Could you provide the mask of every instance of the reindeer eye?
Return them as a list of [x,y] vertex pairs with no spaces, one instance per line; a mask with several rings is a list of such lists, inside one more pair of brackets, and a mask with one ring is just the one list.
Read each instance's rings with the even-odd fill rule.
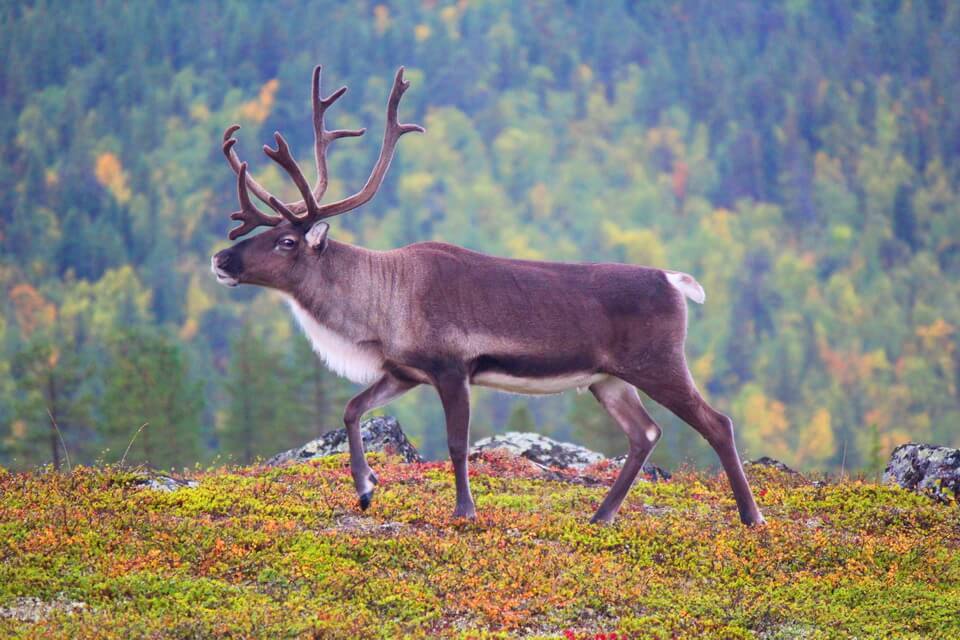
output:
[[278,247],[284,249],[290,249],[294,248],[296,244],[296,239],[289,237],[283,237],[278,242]]

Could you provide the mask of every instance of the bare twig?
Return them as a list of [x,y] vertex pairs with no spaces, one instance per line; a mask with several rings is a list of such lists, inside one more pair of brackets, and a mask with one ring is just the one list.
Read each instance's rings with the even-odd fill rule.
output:
[[133,444],[137,437],[144,428],[148,426],[149,423],[144,423],[137,430],[128,444],[119,464],[120,468],[124,466],[125,460]]
[[53,426],[58,436],[63,449],[68,469],[68,473],[72,473],[72,466],[69,454],[64,439],[55,419],[50,409],[46,407],[46,410]]
[[845,472],[845,460],[846,456],[847,442],[844,438],[842,453],[840,476],[841,482],[844,478]]

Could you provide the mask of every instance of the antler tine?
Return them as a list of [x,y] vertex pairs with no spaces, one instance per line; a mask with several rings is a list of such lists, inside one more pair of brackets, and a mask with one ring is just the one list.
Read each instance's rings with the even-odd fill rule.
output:
[[313,122],[315,137],[315,156],[317,172],[317,182],[313,191],[315,201],[320,202],[328,186],[328,179],[326,159],[326,150],[329,144],[334,140],[345,137],[357,137],[365,134],[366,128],[351,130],[337,130],[329,131],[324,128],[324,116],[327,109],[347,91],[347,87],[343,86],[326,98],[322,98],[321,87],[321,81],[322,65],[317,65],[313,72],[311,97],[313,113]]
[[[233,147],[237,141],[232,135],[241,128],[239,124],[234,124],[226,129],[223,135],[223,141],[222,150],[234,172],[239,175],[240,170],[242,163]],[[270,206],[270,198],[273,196],[249,174],[245,177],[247,186],[261,202]],[[303,201],[289,205],[297,213],[301,213],[307,209]]]
[[[247,162],[241,162],[237,173],[238,179],[237,183],[238,195],[241,207],[240,211],[235,212],[230,215],[231,219],[241,221],[241,225],[231,230],[228,235],[229,239],[233,240],[246,234],[259,226],[276,226],[282,219],[278,217],[266,215],[255,206],[249,197],[247,179]],[[233,140],[224,144],[224,152],[229,152],[232,146],[237,141]]]
[[289,207],[271,195],[270,200],[271,207],[278,211],[292,223],[297,224],[310,224],[319,214],[318,205],[302,172],[292,155],[288,143],[278,131],[274,135],[277,145],[276,151],[265,144],[263,150],[265,154],[285,169],[292,179],[303,197],[307,212],[304,216],[296,216]]
[[[318,204],[328,185],[326,151],[329,144],[339,138],[361,136],[366,129],[329,131],[324,128],[325,111],[347,91],[343,86],[324,99],[321,94],[321,65],[314,68],[311,96],[317,168],[317,184],[312,191],[292,155],[288,144],[279,132],[275,133],[277,150],[264,145],[264,152],[288,172],[304,199],[296,202],[282,203],[247,173],[247,163],[240,160],[234,149],[237,140],[232,136],[241,126],[233,125],[224,132],[222,150],[230,165],[238,177],[238,193],[242,210],[231,214],[232,219],[242,221],[242,225],[230,231],[229,236],[232,241],[259,226],[276,226],[284,218],[296,225],[304,225],[354,209],[369,201],[378,190],[391,163],[397,141],[403,135],[412,131],[425,132],[420,125],[398,123],[398,109],[402,96],[409,87],[409,82],[403,80],[404,67],[400,67],[396,73],[388,102],[385,132],[379,157],[363,188],[352,196],[324,206]],[[278,217],[266,215],[253,204],[249,196],[250,191],[282,216]]]
[[[403,79],[404,67],[401,66],[396,73],[392,89],[388,100],[387,111],[387,119],[381,151],[377,161],[364,187],[357,193],[339,201],[320,206],[318,219],[330,217],[352,210],[366,203],[376,194],[391,163],[396,144],[401,136],[410,132],[424,132],[425,128],[416,124],[401,124],[398,120],[398,107],[404,93],[411,84]],[[343,93],[337,92],[334,96],[338,97]]]

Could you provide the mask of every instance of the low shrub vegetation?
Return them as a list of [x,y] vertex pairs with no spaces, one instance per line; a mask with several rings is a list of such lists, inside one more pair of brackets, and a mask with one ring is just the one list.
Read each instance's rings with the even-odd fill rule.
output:
[[[112,467],[77,467],[70,474],[0,472],[0,635],[13,637],[130,638],[146,637],[495,638],[784,638],[883,637],[947,638],[960,636],[960,508],[861,479],[813,481],[767,468],[752,468],[750,479],[769,524],[755,530],[741,526],[724,476],[683,470],[666,483],[637,482],[613,526],[587,524],[615,471],[601,466],[588,472],[597,482],[559,476],[549,480],[523,460],[489,452],[473,462],[471,472],[479,516],[475,522],[452,519],[453,480],[447,463],[406,464],[375,454],[370,456],[381,480],[371,509],[358,511],[345,455],[281,469],[259,466],[211,469],[186,474],[199,485],[167,493],[142,486],[142,472]],[[29,616],[20,611],[25,601],[41,602],[40,614]]]

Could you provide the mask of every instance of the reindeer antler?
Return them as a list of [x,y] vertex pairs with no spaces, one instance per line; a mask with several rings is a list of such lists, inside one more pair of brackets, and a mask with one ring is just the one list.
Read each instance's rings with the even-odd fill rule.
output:
[[[241,162],[238,174],[238,197],[242,210],[234,212],[230,215],[230,219],[241,221],[241,225],[231,230],[228,235],[230,240],[234,240],[260,226],[276,226],[282,219],[278,217],[266,215],[255,206],[250,199],[247,189],[247,162]],[[236,141],[232,140],[228,143],[232,146]],[[225,151],[228,150],[225,144]]]
[[282,218],[263,214],[250,200],[248,190],[293,224],[308,225],[318,220],[344,213],[365,204],[375,195],[390,165],[397,142],[402,135],[411,131],[424,132],[423,127],[415,124],[400,124],[397,116],[399,104],[403,94],[409,87],[409,83],[403,80],[403,66],[397,70],[387,106],[387,120],[381,152],[370,176],[361,191],[347,198],[325,205],[318,205],[328,186],[326,150],[333,139],[362,136],[366,129],[329,131],[324,128],[324,116],[327,109],[346,92],[347,88],[342,87],[326,98],[322,98],[320,87],[322,66],[318,65],[313,72],[311,97],[315,138],[315,156],[317,168],[317,181],[312,191],[292,155],[288,144],[279,132],[275,133],[276,150],[264,145],[264,152],[290,175],[303,199],[295,202],[283,203],[264,188],[246,170],[246,162],[241,162],[233,148],[237,141],[232,135],[241,127],[233,125],[224,132],[222,149],[230,165],[238,176],[238,191],[242,210],[232,214],[230,218],[243,221],[242,225],[232,230],[229,235],[231,240],[248,233],[258,226],[276,226]]
[[396,73],[392,89],[388,100],[387,111],[387,119],[381,151],[377,161],[367,181],[361,191],[347,198],[320,207],[320,219],[334,216],[354,209],[368,202],[377,192],[390,165],[397,142],[402,135],[411,132],[426,132],[422,126],[415,124],[399,124],[398,119],[398,107],[403,94],[411,84],[403,79],[404,67],[401,66]]

